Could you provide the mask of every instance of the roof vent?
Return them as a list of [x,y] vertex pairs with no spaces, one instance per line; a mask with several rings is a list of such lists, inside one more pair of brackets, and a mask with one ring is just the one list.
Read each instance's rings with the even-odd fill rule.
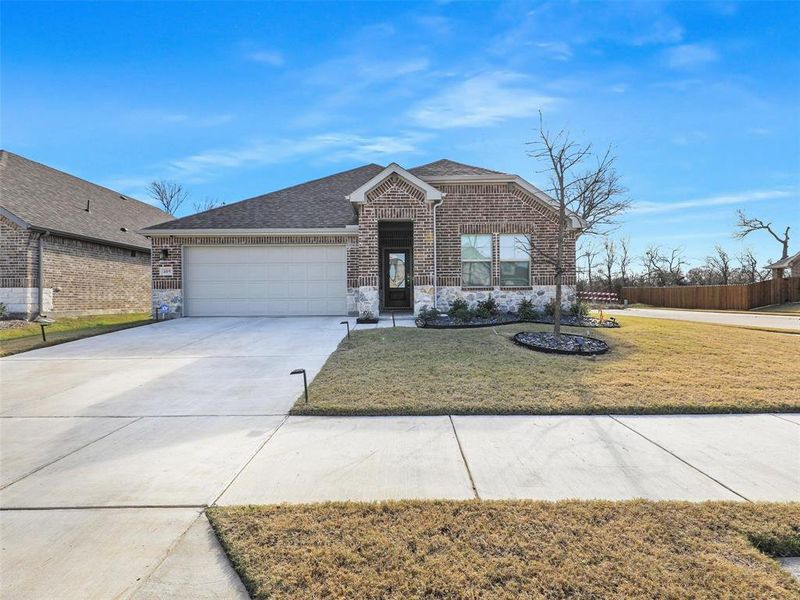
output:
[[121,227],[120,230],[122,232],[128,232],[128,228],[124,227]]
[[85,210],[86,212],[90,212],[90,199],[87,199],[86,207]]

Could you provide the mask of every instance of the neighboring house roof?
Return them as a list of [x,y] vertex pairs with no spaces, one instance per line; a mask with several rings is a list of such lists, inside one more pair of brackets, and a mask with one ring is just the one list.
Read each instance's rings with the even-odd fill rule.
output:
[[789,268],[793,266],[793,264],[800,261],[800,252],[786,258],[780,260],[767,266],[766,268],[774,269],[781,268]]
[[171,215],[153,206],[7,151],[0,149],[0,210],[10,218],[27,228],[61,234],[65,236],[95,241],[117,246],[150,250],[150,240],[136,232],[142,228],[171,219]]
[[436,161],[407,170],[419,178],[430,177],[459,176],[489,175],[506,174],[501,172],[465,164],[446,159]]
[[376,163],[360,167],[206,211],[148,228],[155,232],[160,229],[253,229],[264,228],[287,229],[339,228],[357,224],[357,216],[346,196],[385,169]]

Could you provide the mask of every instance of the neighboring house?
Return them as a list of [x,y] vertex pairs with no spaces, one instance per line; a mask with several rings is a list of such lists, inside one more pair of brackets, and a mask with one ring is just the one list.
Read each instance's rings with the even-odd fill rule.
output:
[[766,268],[772,270],[772,278],[779,278],[783,277],[786,270],[788,270],[788,275],[792,277],[800,277],[800,252],[766,266]]
[[0,149],[0,299],[8,313],[30,317],[37,314],[75,315],[82,314],[149,311],[151,307],[150,254],[149,240],[136,232],[141,228],[171,219],[169,214],[152,206],[9,152]]
[[[465,298],[471,304],[492,295],[503,308],[514,308],[522,298],[530,298],[540,307],[554,297],[554,267],[533,253],[532,261],[525,249],[534,241],[535,245],[553,253],[557,242],[557,209],[551,198],[518,176],[443,160],[407,170],[394,163],[386,167],[372,164],[148,228],[141,232],[151,239],[153,248],[153,305],[167,305],[171,315],[198,316],[231,315],[376,315],[382,310],[418,310],[424,306],[447,309],[455,298]],[[565,302],[574,298],[575,268],[575,241],[583,223],[572,214],[566,246]]]

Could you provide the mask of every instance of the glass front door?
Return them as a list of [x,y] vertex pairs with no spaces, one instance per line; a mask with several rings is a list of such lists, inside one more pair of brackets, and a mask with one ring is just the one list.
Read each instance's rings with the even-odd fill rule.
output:
[[410,258],[410,250],[396,249],[385,249],[383,255],[383,286],[384,306],[388,309],[411,309],[411,290],[412,284]]

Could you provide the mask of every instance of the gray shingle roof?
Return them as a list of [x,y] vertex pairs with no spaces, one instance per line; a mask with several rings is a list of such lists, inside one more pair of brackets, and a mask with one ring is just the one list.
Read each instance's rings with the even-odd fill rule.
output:
[[420,178],[431,177],[456,176],[485,175],[489,175],[506,174],[501,172],[474,166],[461,163],[446,159],[443,159],[416,167],[408,170],[413,174]]
[[194,229],[325,228],[341,227],[357,224],[356,213],[346,196],[382,171],[384,167],[376,164],[369,164],[360,167],[213,209],[148,228],[153,231],[161,229]]
[[[153,206],[122,195],[118,192],[97,185],[4,150],[0,150],[0,205],[33,228],[46,230],[127,247],[150,249],[149,239],[135,232],[139,229],[171,219],[169,214]],[[128,228],[126,233],[120,228]],[[90,210],[86,211],[88,201]]]

